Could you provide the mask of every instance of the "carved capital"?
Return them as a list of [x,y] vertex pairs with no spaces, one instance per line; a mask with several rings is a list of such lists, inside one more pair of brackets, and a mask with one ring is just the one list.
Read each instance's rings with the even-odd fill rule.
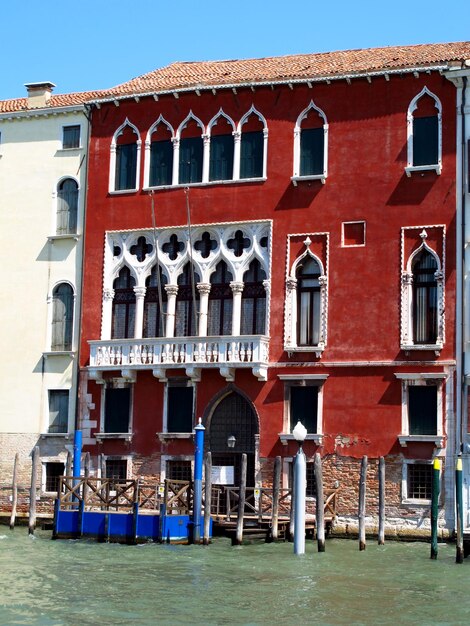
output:
[[209,294],[211,289],[211,284],[209,283],[198,283],[197,285],[197,289],[201,295],[205,294]]
[[326,275],[321,275],[323,276],[319,276],[318,280],[320,287],[326,287],[327,285],[328,280]]
[[241,293],[243,292],[244,284],[243,282],[231,281],[230,284],[231,289],[234,294],[237,293]]
[[115,293],[114,289],[110,288],[105,288],[103,291],[103,300],[106,301],[113,300],[114,298]]
[[269,293],[271,288],[271,281],[268,279],[266,279],[262,281],[263,286],[266,292]]
[[405,285],[411,285],[413,282],[413,274],[409,272],[402,272],[402,278],[401,276],[402,284]]
[[146,293],[146,287],[144,286],[140,286],[142,287],[134,287],[133,289],[136,296],[136,298],[144,298]]
[[178,292],[178,285],[173,285],[169,284],[171,285],[165,285],[164,288],[168,296],[168,297],[172,296],[176,297]]
[[434,274],[436,281],[442,281],[444,277],[443,272],[442,270],[437,270]]
[[286,281],[286,286],[288,291],[292,291],[296,289],[297,285],[297,279],[293,277],[288,277]]

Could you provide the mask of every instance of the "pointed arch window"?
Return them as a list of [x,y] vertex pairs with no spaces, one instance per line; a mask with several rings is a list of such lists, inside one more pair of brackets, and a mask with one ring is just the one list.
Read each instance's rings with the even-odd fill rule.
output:
[[259,261],[256,258],[250,265],[244,276],[244,286],[242,295],[241,318],[241,335],[265,334],[266,324],[266,291],[263,282],[266,278],[266,274]]
[[78,184],[73,178],[66,178],[59,183],[57,190],[57,235],[76,234],[77,230],[78,196]]
[[[190,263],[187,263],[178,278],[178,290],[176,302],[175,331],[175,336],[179,337],[186,336],[197,336],[197,309],[199,298],[199,293],[196,288],[193,295],[192,281],[191,272],[193,271]],[[194,273],[194,285],[201,281],[198,274]],[[196,316],[195,313],[195,306],[196,308]]]
[[124,266],[119,273],[113,284],[114,293],[112,313],[112,339],[117,339],[130,338],[134,336],[136,298],[134,290],[135,280],[127,266]]
[[210,150],[209,173],[209,181],[233,180],[234,153],[234,138],[233,134],[235,129],[233,122],[222,111],[209,123],[210,135]]
[[240,166],[239,173],[240,179],[262,178],[266,178],[267,127],[265,118],[252,107],[248,113],[244,115],[239,124],[240,140]]
[[138,175],[140,167],[140,148],[141,144],[140,135],[137,128],[127,120],[118,129],[114,135],[111,144],[110,175],[109,188],[110,192],[117,191],[135,191],[138,187]]
[[409,106],[407,116],[407,133],[408,163],[405,170],[409,177],[413,171],[433,170],[440,175],[442,167],[442,106],[439,98],[424,87],[422,91],[412,100]]
[[296,272],[297,284],[297,346],[313,346],[318,345],[320,338],[320,284],[319,279],[321,275],[321,270],[319,264],[314,258],[307,256],[298,267]]
[[171,185],[173,178],[173,157],[174,153],[173,142],[173,130],[169,124],[160,118],[155,126],[150,132],[150,137],[149,150],[150,154],[149,163],[149,175],[148,186],[153,187]]
[[217,264],[215,272],[210,277],[211,289],[209,294],[208,313],[208,336],[230,335],[232,331],[233,294],[230,285],[232,276],[224,260]]
[[190,114],[180,127],[179,131],[179,177],[178,182],[181,184],[186,184],[202,182],[204,149],[202,133],[203,131],[203,125],[201,121],[196,119]]
[[320,109],[311,101],[309,105],[298,117],[294,130],[294,173],[292,179],[295,185],[298,180],[307,179],[319,179],[324,183],[327,176],[328,130],[327,119],[323,111]]
[[438,305],[436,273],[438,269],[437,263],[435,258],[427,249],[422,249],[420,253],[414,257],[412,266],[413,286],[413,335],[415,344],[432,344],[436,343],[438,330]]
[[72,350],[73,323],[74,294],[71,285],[67,283],[61,283],[54,288],[52,299],[52,332],[51,347],[52,351],[68,351]]
[[[156,265],[154,266],[150,275],[146,281],[146,291],[144,303],[143,337],[161,337],[165,336],[165,317],[167,309],[167,293],[163,286],[167,284],[166,277],[160,267],[160,276],[158,280]],[[161,299],[163,311],[160,311],[159,280],[161,289]]]

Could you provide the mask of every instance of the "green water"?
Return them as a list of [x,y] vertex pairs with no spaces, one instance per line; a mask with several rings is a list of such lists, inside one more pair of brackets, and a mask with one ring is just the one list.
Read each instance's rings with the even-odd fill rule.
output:
[[370,541],[365,552],[359,552],[356,541],[328,540],[325,554],[318,554],[314,542],[307,542],[306,555],[294,557],[292,544],[255,544],[233,547],[227,539],[217,539],[212,546],[173,546],[149,544],[134,546],[77,541],[50,541],[50,533],[38,532],[35,538],[28,537],[26,529],[18,528],[11,532],[0,527],[0,625],[111,625],[190,624],[219,625],[390,624],[470,624],[470,558],[461,565],[455,564],[455,546],[440,544],[438,561],[429,560],[429,545],[421,543],[388,543],[381,548]]

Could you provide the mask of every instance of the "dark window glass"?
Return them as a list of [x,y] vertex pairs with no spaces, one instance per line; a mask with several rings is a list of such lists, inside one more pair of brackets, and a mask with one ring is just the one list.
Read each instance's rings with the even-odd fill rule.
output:
[[314,128],[310,129],[302,129],[300,137],[300,176],[315,175],[319,175],[324,173],[324,132],[323,128]]
[[166,462],[166,478],[170,480],[177,480],[186,481],[190,482],[192,477],[191,466],[191,461],[186,461],[172,460]]
[[163,140],[161,141],[152,141],[150,153],[150,171],[149,186],[156,186],[171,185],[173,173],[173,143],[169,140]]
[[137,143],[132,143],[130,144],[124,144],[116,146],[116,165],[115,186],[115,190],[136,189]]
[[116,481],[125,481],[127,478],[127,459],[106,459],[106,478],[115,480]]
[[241,334],[245,335],[258,334],[265,334],[266,304],[266,292],[263,285],[266,275],[258,260],[253,260],[244,276],[244,287],[242,295],[241,320]]
[[77,229],[78,194],[78,184],[72,179],[66,179],[59,184],[57,198],[57,234],[75,234]]
[[243,132],[241,136],[240,179],[250,178],[258,178],[263,176],[263,164],[264,138],[263,131],[254,131],[252,132]]
[[437,262],[433,255],[424,249],[415,259],[413,263],[413,322],[414,344],[432,344],[436,342],[437,338],[438,314],[437,289],[437,284],[435,273],[437,270]]
[[[194,295],[196,302],[194,302],[191,275],[191,265],[187,262],[182,273],[178,278],[178,289],[176,305],[175,326],[175,337],[195,336],[198,332],[197,325],[197,303],[199,299],[199,293],[196,287]],[[195,273],[194,278],[195,285],[200,281],[199,276]],[[196,317],[194,314],[194,307],[196,307]]]
[[46,477],[45,492],[58,492],[60,483],[60,477],[64,475],[64,463],[58,462],[49,462],[45,464],[46,466]]
[[429,386],[408,386],[408,408],[409,430],[410,435],[437,435],[437,388],[435,385]]
[[187,183],[202,182],[203,141],[201,137],[192,137],[188,138],[180,139],[179,158],[179,183],[183,184]]
[[108,388],[105,392],[105,417],[104,432],[109,433],[125,433],[129,432],[130,402],[130,388]]
[[167,306],[167,293],[164,287],[167,281],[160,267],[160,288],[163,311],[162,315],[160,311],[160,301],[158,279],[155,266],[153,266],[151,275],[146,279],[146,292],[144,304],[143,337],[158,337],[165,336],[165,317]]
[[187,433],[192,432],[193,424],[193,387],[179,386],[169,386],[168,391],[167,428],[168,432],[180,432]]
[[320,272],[320,268],[317,262],[313,258],[308,256],[297,269],[296,275],[297,279],[297,344],[300,346],[313,346],[318,345],[320,337],[320,286],[319,282]]
[[232,314],[233,296],[230,284],[232,277],[225,262],[221,261],[217,266],[215,271],[211,276],[211,289],[209,294],[208,315],[208,336],[230,335],[232,331]]
[[434,165],[438,163],[438,116],[431,116],[427,117],[413,117],[413,166],[430,165]]
[[290,386],[290,425],[291,433],[299,420],[303,424],[309,434],[315,434],[317,430],[318,387],[314,386]]
[[68,421],[69,399],[69,390],[49,390],[49,422],[48,433],[68,433]]
[[128,267],[123,267],[113,284],[114,293],[112,313],[112,338],[115,339],[129,338],[134,336],[135,318],[135,304],[136,300],[134,290],[135,280],[132,276]]
[[55,288],[53,294],[53,308],[52,331],[52,336],[51,349],[54,351],[67,351],[72,349],[73,319],[73,311],[74,299],[72,287],[66,283],[62,283]]
[[80,125],[72,125],[63,127],[63,149],[77,148],[81,147],[80,146]]
[[232,135],[216,135],[211,137],[210,144],[210,159],[209,180],[211,181],[224,180],[231,180],[233,177],[234,140]]
[[427,463],[410,463],[407,467],[407,497],[410,499],[421,499],[430,500],[432,495],[432,465]]

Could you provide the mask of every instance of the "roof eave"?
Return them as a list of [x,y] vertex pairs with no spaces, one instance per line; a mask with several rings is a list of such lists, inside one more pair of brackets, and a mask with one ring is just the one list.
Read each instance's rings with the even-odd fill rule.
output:
[[0,112],[0,120],[7,118],[9,119],[14,118],[27,118],[43,116],[57,115],[69,113],[81,112],[85,112],[85,103],[80,103],[82,104],[62,106],[46,107],[34,109],[23,109],[16,111],[6,111]]

